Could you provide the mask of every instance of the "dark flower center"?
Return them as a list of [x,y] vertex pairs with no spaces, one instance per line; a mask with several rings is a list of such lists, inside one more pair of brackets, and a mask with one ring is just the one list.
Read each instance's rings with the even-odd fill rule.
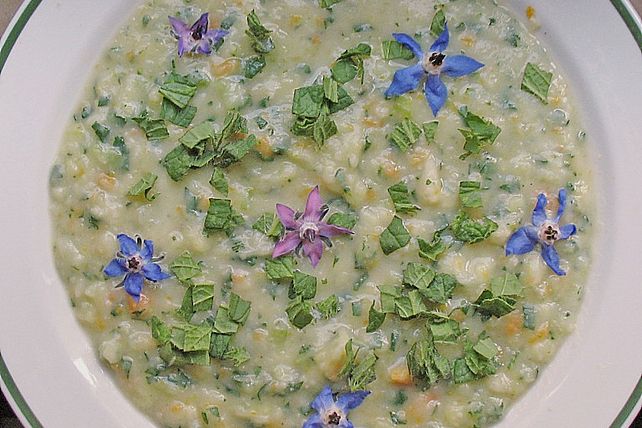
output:
[[127,259],[127,269],[133,272],[138,272],[142,269],[143,265],[143,261],[139,255],[135,255],[130,257]]
[[201,40],[207,29],[207,27],[203,25],[198,25],[191,31],[191,35],[194,40]]
[[438,67],[442,65],[444,60],[446,56],[442,53],[438,52],[433,52],[429,58],[429,60],[430,64],[436,67]]
[[299,231],[299,235],[300,239],[305,240],[309,242],[314,242],[317,236],[319,230],[316,224],[312,222],[306,222],[301,225]]
[[328,415],[328,424],[333,425],[339,425],[341,420],[341,416],[336,412],[334,412]]
[[539,237],[542,242],[547,245],[551,245],[555,243],[560,237],[560,233],[559,226],[555,224],[547,223],[542,225],[539,232]]

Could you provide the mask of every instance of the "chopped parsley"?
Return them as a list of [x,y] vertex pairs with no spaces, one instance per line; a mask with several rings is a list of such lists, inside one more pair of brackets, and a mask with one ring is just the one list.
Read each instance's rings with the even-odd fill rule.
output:
[[538,66],[529,62],[525,67],[523,77],[521,84],[521,89],[526,92],[534,95],[541,100],[544,104],[548,104],[547,98],[552,79],[553,74],[542,69]]
[[379,238],[381,248],[385,255],[388,255],[397,250],[404,247],[409,243],[411,238],[409,232],[405,227],[401,218],[395,216],[389,225],[382,233]]

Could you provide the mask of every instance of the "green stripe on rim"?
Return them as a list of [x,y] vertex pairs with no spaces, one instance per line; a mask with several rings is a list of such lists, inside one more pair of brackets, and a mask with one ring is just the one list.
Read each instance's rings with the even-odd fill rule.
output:
[[[5,386],[7,391],[13,400],[18,409],[32,428],[42,428],[42,425],[28,405],[24,398],[17,387],[7,367],[5,362],[0,352],[0,379]],[[40,0],[38,0],[39,4]]]
[[642,51],[642,28],[639,23],[635,16],[632,14],[630,9],[631,7],[630,3],[626,0],[611,0],[611,2],[614,7],[618,12],[624,21],[641,51]]
[[1,73],[5,65],[9,55],[16,42],[17,39],[38,6],[41,2],[41,0],[31,0],[24,8],[8,35],[4,44],[0,50],[0,73]]
[[[6,388],[6,392],[9,394],[15,405],[14,411],[16,410],[20,412],[26,422],[33,428],[42,428],[43,426],[40,422],[23,397],[14,381],[4,360],[0,351],[0,380]],[[31,0],[22,10],[20,15],[8,34],[4,43],[0,50],[0,73],[2,72],[12,49],[21,33],[29,20],[42,0]]]
[[614,421],[610,426],[610,428],[618,428],[625,427],[625,423],[635,409],[640,400],[642,396],[642,375],[641,377],[629,398],[620,412]]
[[[30,408],[17,387],[0,352],[0,378],[18,409],[29,424],[34,428],[42,428],[43,426]],[[10,53],[22,31],[42,0],[31,0],[24,8],[9,33],[0,51],[0,74],[4,68]],[[618,12],[627,26],[640,50],[642,51],[642,30],[636,18],[630,11],[624,0],[611,0],[612,5]],[[626,403],[609,428],[617,428],[622,427],[635,409],[642,396],[642,376]]]

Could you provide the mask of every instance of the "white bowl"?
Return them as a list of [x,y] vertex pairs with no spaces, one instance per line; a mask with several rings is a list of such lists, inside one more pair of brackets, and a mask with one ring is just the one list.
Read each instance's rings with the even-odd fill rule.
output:
[[[137,3],[130,0],[81,0],[49,1],[27,0],[2,38],[0,57],[0,128],[3,134],[0,202],[0,293],[0,386],[24,425],[54,427],[141,427],[153,424],[124,397],[98,358],[89,341],[74,318],[65,289],[57,277],[52,258],[47,185],[49,171],[70,113],[99,55]],[[593,427],[620,426],[631,422],[640,407],[642,360],[642,285],[642,260],[640,246],[642,242],[642,140],[642,23],[625,0],[600,1],[584,0],[553,2],[545,0],[513,0],[507,7],[523,18],[527,4],[534,7],[541,26],[538,35],[568,78],[581,108],[594,155],[602,230],[596,236],[594,261],[577,328],[526,395],[510,410],[499,426],[507,427]]]

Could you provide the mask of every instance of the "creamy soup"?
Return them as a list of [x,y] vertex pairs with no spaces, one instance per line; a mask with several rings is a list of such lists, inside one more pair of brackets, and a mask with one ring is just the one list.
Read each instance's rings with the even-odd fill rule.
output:
[[90,335],[99,356],[129,399],[157,425],[167,427],[260,427],[343,426],[370,427],[480,427],[495,424],[528,389],[574,327],[589,267],[594,206],[587,143],[566,79],[537,40],[537,12],[529,8],[518,20],[491,0],[428,1],[302,0],[158,0],[142,2],[106,48],[68,125],[50,178],[55,260],[78,320]]

